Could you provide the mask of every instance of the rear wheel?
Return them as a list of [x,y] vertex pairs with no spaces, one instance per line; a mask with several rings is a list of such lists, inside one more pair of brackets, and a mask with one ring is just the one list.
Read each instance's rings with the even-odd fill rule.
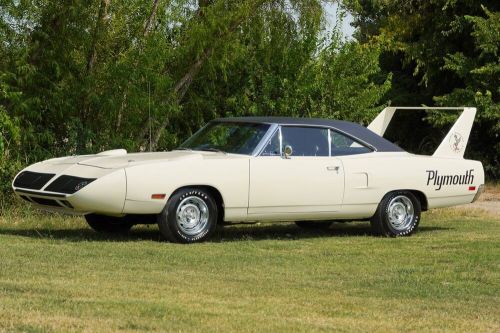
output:
[[323,229],[321,230],[327,229],[331,226],[333,222],[331,221],[296,221],[295,223],[298,227],[306,229]]
[[126,216],[122,217],[115,217],[96,214],[86,214],[85,218],[89,226],[93,229],[98,232],[109,233],[124,233],[130,230],[133,225],[127,218]]
[[408,236],[417,230],[420,219],[421,211],[421,205],[419,200],[411,192],[405,191],[394,191],[384,196],[370,222],[371,222],[372,229],[375,234],[389,237]]
[[217,223],[218,209],[216,202],[208,190],[196,188],[186,188],[178,191],[170,198],[162,212],[158,217],[158,223],[161,234],[168,240],[172,242],[187,243],[201,242],[206,240],[212,235],[216,228]]

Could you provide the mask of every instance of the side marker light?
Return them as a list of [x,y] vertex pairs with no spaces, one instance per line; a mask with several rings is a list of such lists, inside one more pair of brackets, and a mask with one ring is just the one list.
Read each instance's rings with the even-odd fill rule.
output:
[[152,194],[151,197],[151,199],[164,199],[166,196],[166,194]]

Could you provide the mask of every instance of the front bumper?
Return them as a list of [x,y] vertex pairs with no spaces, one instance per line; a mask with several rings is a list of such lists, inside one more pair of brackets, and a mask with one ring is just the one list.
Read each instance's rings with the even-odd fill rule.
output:
[[50,165],[50,163],[40,163],[29,167],[18,174],[14,180],[12,186],[14,191],[19,197],[36,206],[45,210],[76,214],[96,213],[115,214],[121,214],[124,206],[126,191],[126,177],[124,169],[105,169],[75,164],[62,166],[58,165]]

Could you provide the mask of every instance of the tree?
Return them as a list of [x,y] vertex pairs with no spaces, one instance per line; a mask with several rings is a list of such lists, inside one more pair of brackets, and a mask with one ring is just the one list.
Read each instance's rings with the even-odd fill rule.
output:
[[[498,159],[500,148],[497,144],[500,133],[498,128],[499,118],[498,108],[500,95],[498,89],[498,55],[496,49],[500,43],[498,23],[498,13],[500,6],[499,1],[483,1],[461,0],[454,1],[442,0],[417,1],[347,0],[343,3],[354,13],[357,30],[356,37],[360,42],[381,45],[384,51],[380,59],[380,63],[384,71],[393,73],[393,85],[386,98],[396,105],[406,105],[425,104],[429,105],[476,106],[479,110],[467,153],[465,155],[482,160],[489,177],[500,178],[500,170]],[[427,117],[427,123],[441,130],[452,122],[455,118],[447,114],[436,112]],[[424,125],[423,131],[430,129]]]
[[[10,116],[3,105],[0,105],[0,205],[4,204],[4,193],[9,190],[12,175],[17,172],[20,167],[19,156],[16,150],[19,148],[21,132],[17,119]],[[11,91],[10,87],[0,78],[0,101],[5,102],[9,100],[14,100],[19,98],[19,93]]]
[[175,1],[149,0],[113,1],[109,0],[31,1],[0,0],[0,85],[5,93],[0,96],[0,126],[3,160],[0,186],[8,188],[11,179],[20,166],[51,157],[71,154],[92,153],[114,148],[125,148],[129,150],[172,149],[206,122],[216,117],[251,115],[279,115],[310,116],[351,119],[366,124],[382,106],[381,99],[390,87],[390,75],[382,73],[377,62],[381,48],[343,41],[338,30],[326,31],[324,8],[320,0],[182,0]]
[[[483,7],[486,17],[472,16],[465,16],[465,20],[473,24],[473,30],[471,34],[474,40],[476,53],[471,57],[462,52],[458,52],[446,56],[443,70],[452,72],[464,83],[463,87],[456,87],[450,93],[435,97],[435,101],[441,105],[476,105],[479,109],[478,118],[479,122],[472,137],[472,144],[476,147],[481,147],[481,150],[475,150],[469,153],[479,159],[487,158],[486,171],[495,178],[500,178],[500,59],[500,12],[490,12],[487,8]],[[443,114],[436,114],[431,120],[438,125],[450,121]]]

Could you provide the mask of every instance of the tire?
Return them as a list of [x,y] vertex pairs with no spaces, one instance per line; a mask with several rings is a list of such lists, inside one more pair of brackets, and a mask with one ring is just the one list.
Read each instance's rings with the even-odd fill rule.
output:
[[133,225],[133,223],[130,223],[126,217],[116,217],[94,214],[86,214],[85,218],[88,224],[91,228],[97,232],[106,233],[124,233],[128,232]]
[[160,232],[168,241],[178,243],[190,243],[201,242],[209,239],[216,229],[218,216],[218,208],[216,202],[210,192],[203,189],[195,188],[186,188],[180,190],[173,194],[162,211],[158,216],[158,224]]
[[370,221],[374,234],[387,237],[409,236],[417,230],[420,221],[421,213],[421,205],[419,200],[410,191],[395,191],[386,194],[380,203],[374,215]]
[[295,223],[298,227],[306,229],[317,229],[324,230],[330,228],[333,222],[331,221],[296,221]]

